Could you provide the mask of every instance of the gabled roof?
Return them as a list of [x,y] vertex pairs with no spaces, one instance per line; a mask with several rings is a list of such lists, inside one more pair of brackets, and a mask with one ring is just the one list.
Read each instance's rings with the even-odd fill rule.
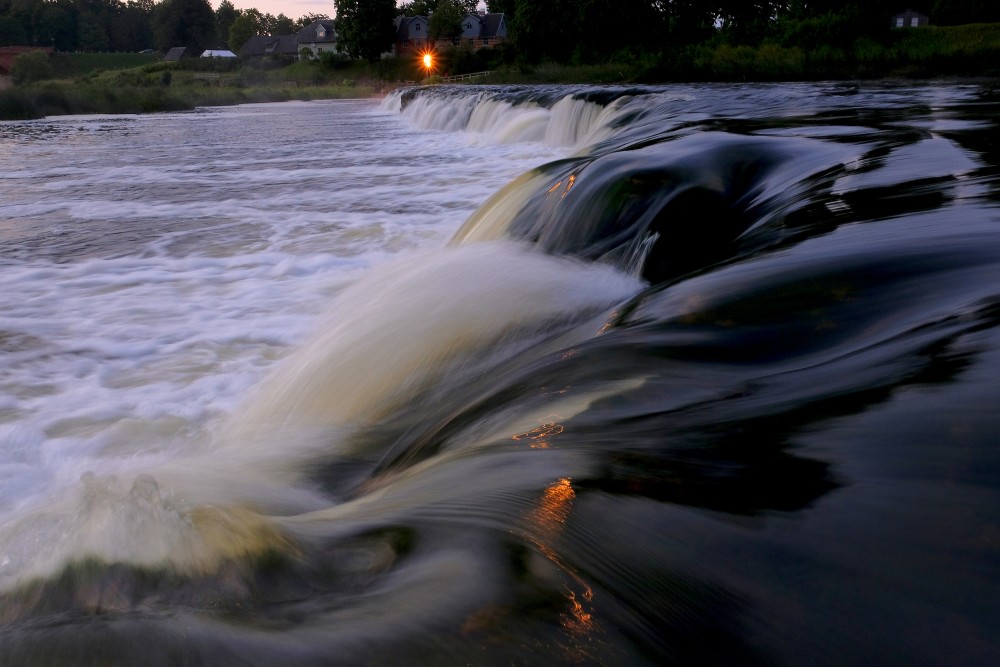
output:
[[[501,29],[505,24],[504,13],[488,13],[484,14],[468,14],[463,17],[463,26],[467,18],[477,19],[479,23],[479,30],[475,37],[484,39],[497,37],[501,35],[505,36],[506,31]],[[429,25],[429,18],[425,16],[416,16],[412,17],[400,16],[396,18],[397,33],[396,37],[397,41],[404,41],[410,38],[410,27],[414,22],[418,21]]]
[[482,29],[480,35],[481,38],[490,38],[497,37],[500,29],[505,22],[504,13],[487,13],[481,17]]
[[297,55],[299,50],[295,35],[287,35],[265,36],[260,35],[249,38],[240,49],[240,57],[262,57],[270,55]]
[[169,49],[164,57],[164,62],[175,62],[180,60],[186,53],[186,47],[174,47]]
[[[334,21],[329,19],[315,21],[299,31],[295,37],[297,44],[312,43],[333,43],[337,41],[337,36],[335,28]],[[325,32],[324,37],[320,38],[318,33],[321,26]]]
[[[417,16],[411,17],[401,16],[397,18],[397,41],[405,41],[409,39],[410,35],[410,29],[411,25],[418,22],[424,25],[429,25],[429,19],[425,16]],[[422,39],[426,36],[427,32],[425,31],[420,34]]]
[[212,49],[208,50],[205,50],[201,55],[202,58],[218,57],[221,58],[236,58],[237,56],[232,51],[221,49]]

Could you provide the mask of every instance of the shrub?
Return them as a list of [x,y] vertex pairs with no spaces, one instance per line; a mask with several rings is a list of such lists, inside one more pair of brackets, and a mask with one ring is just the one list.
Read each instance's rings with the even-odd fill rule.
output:
[[11,75],[13,82],[18,86],[52,78],[54,73],[48,54],[40,50],[22,54],[14,58],[11,69]]
[[7,120],[24,120],[38,118],[42,116],[40,112],[35,106],[31,98],[23,90],[9,88],[4,90],[0,90],[0,119]]
[[321,65],[329,69],[343,69],[350,65],[351,61],[346,55],[330,51],[323,51],[319,58]]

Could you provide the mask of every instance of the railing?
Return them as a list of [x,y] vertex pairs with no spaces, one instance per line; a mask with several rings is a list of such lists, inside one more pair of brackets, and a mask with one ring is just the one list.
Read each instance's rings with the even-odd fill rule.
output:
[[493,71],[483,71],[479,72],[458,75],[442,77],[442,82],[447,83],[472,79],[489,75],[493,73]]

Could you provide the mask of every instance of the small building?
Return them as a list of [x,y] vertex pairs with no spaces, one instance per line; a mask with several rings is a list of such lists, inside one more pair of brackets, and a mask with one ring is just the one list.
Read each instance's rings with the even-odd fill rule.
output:
[[186,47],[173,47],[168,50],[163,59],[164,62],[178,62],[185,56],[187,51]]
[[926,15],[908,8],[906,10],[893,16],[891,24],[892,28],[905,28],[920,27],[929,25],[929,17]]
[[219,58],[232,59],[237,58],[237,55],[231,51],[220,49],[210,49],[203,52],[200,57],[203,58]]
[[327,19],[321,19],[313,22],[301,29],[295,37],[299,53],[304,49],[311,51],[311,58],[318,58],[322,53],[327,52],[339,53],[338,42],[333,20]]

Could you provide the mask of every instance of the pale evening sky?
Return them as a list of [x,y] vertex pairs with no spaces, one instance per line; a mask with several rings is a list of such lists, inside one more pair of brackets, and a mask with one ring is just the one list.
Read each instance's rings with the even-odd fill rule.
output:
[[[269,13],[275,15],[284,14],[294,20],[306,14],[325,14],[332,17],[334,13],[334,0],[230,0],[234,6],[240,9],[256,8],[263,13]],[[212,5],[214,9],[220,4],[221,0],[212,0]]]
[[[334,13],[334,0],[230,0],[237,9],[244,9],[255,8],[264,14],[269,13],[276,16],[283,13],[293,20],[307,14],[325,14],[332,17]],[[217,8],[222,0],[211,0],[213,9]],[[480,6],[485,7],[485,2],[479,2]]]

